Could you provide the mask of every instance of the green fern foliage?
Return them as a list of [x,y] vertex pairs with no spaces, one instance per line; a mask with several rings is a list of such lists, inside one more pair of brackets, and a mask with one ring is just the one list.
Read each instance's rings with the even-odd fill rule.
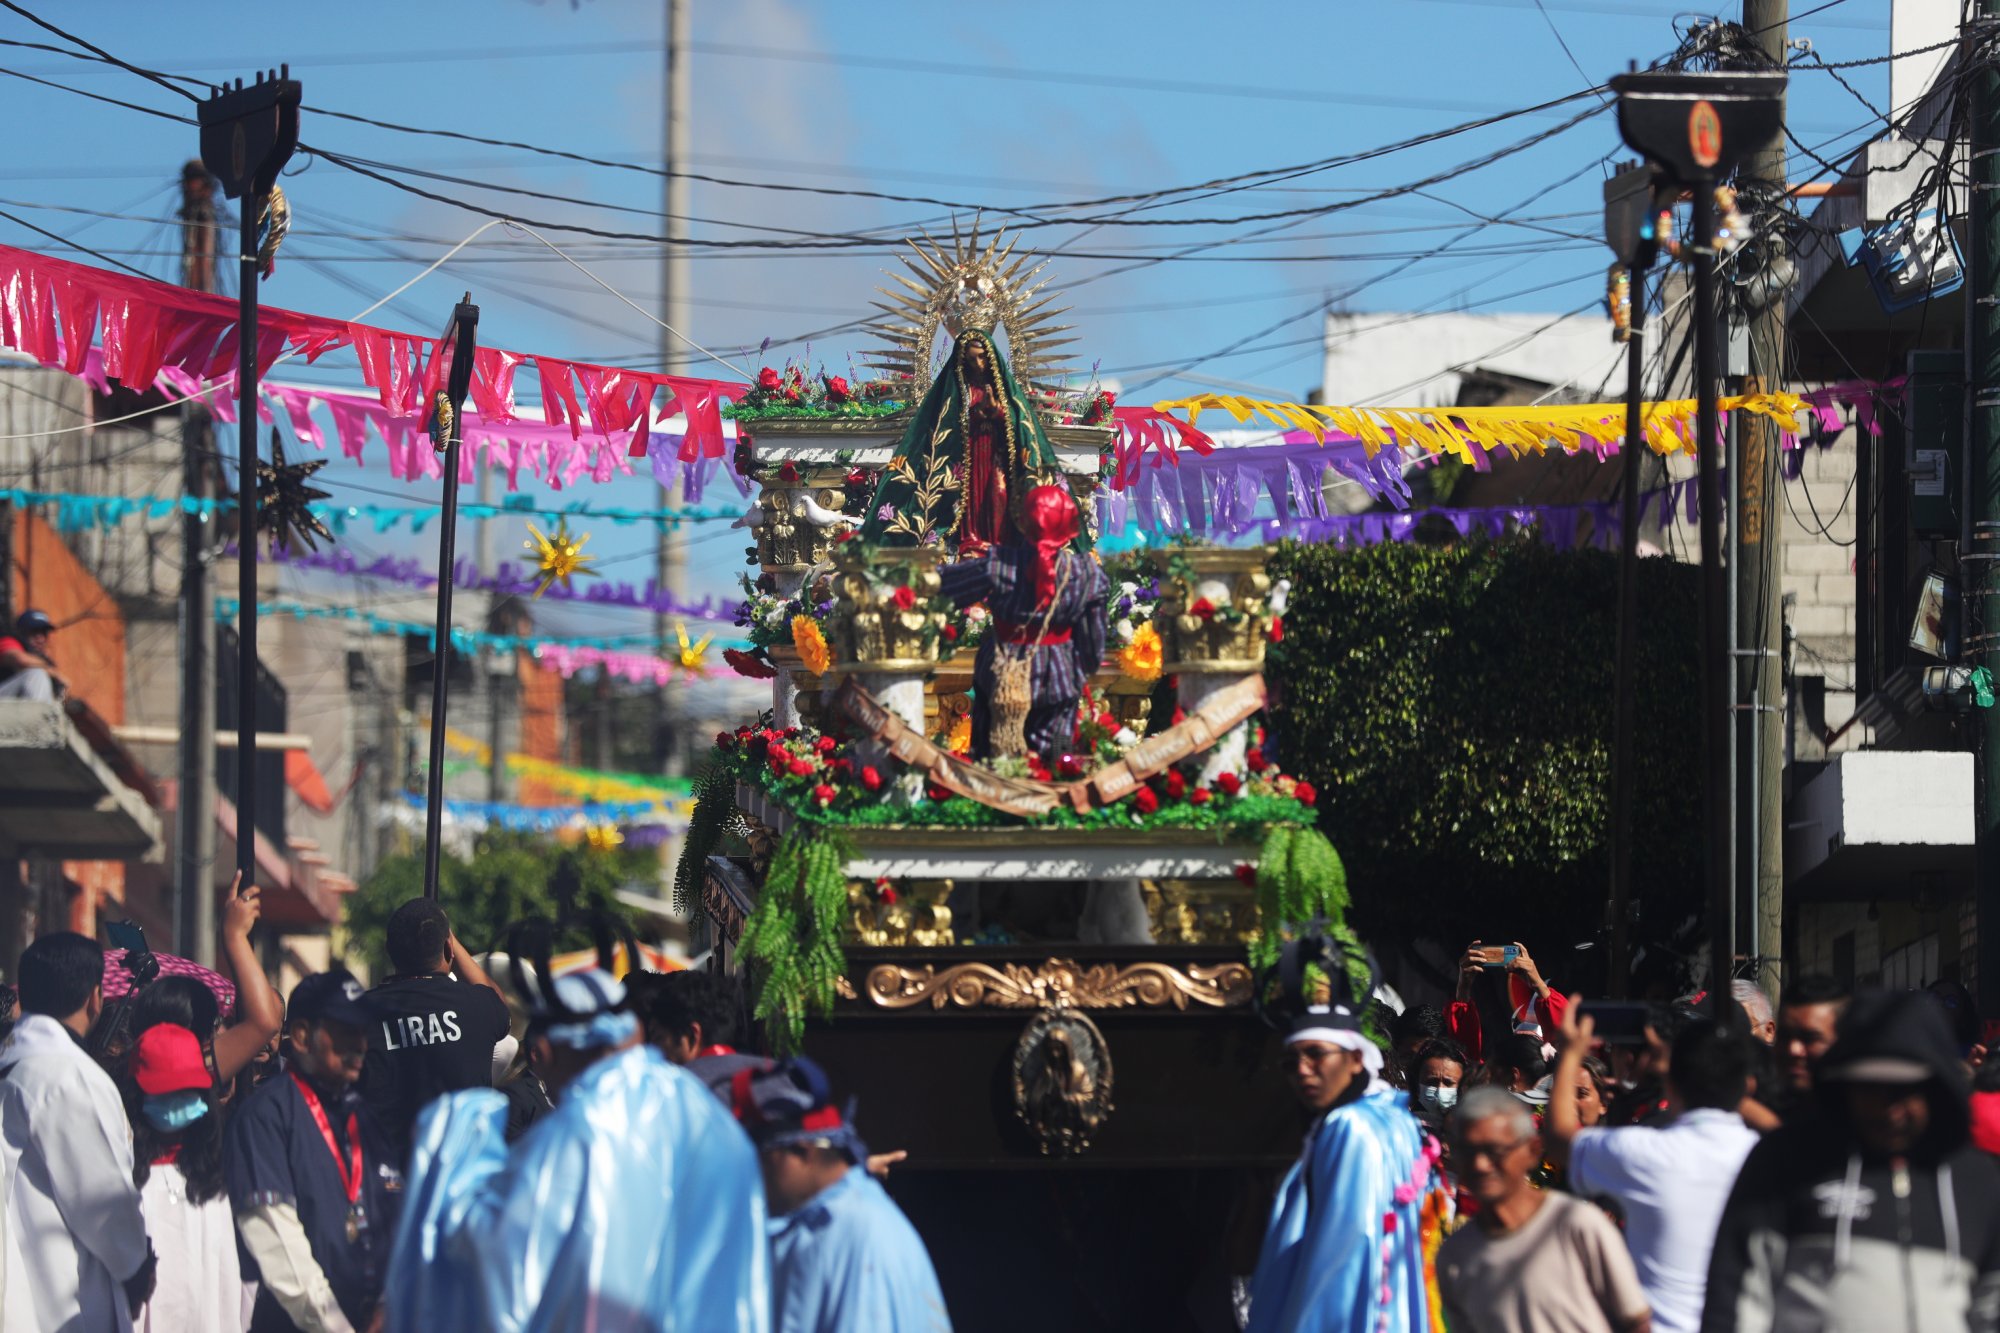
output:
[[754,1015],[763,1022],[774,1053],[782,1057],[797,1052],[808,1015],[829,1015],[846,962],[840,943],[848,886],[843,868],[853,849],[839,833],[800,824],[777,843],[756,904],[744,927],[739,946],[747,965]]

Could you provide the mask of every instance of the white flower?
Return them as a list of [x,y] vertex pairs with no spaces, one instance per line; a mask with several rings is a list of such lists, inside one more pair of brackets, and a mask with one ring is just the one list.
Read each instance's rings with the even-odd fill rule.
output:
[[1274,586],[1268,602],[1271,613],[1280,616],[1287,613],[1289,594],[1292,584],[1290,578],[1281,578]]
[[1128,728],[1122,726],[1112,737],[1114,742],[1122,747],[1134,744],[1140,738]]
[[984,622],[988,617],[989,613],[984,606],[976,604],[967,608],[965,614],[968,622]]
[[1128,618],[1122,618],[1114,624],[1114,630],[1120,644],[1129,644],[1135,636],[1135,626],[1132,620]]
[[1134,597],[1138,591],[1138,585],[1131,581],[1124,581],[1119,584],[1118,593],[1119,597]]
[[769,628],[781,628],[788,624],[790,619],[787,606],[780,603],[767,613],[764,618],[764,625]]

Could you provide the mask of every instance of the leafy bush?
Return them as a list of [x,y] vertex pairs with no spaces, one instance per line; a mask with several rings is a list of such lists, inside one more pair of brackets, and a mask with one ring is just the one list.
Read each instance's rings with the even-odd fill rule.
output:
[[[1599,551],[1563,552],[1522,540],[1435,547],[1395,543],[1355,550],[1287,544],[1276,553],[1272,574],[1292,579],[1289,610],[1267,671],[1282,709],[1271,725],[1285,747],[1284,766],[1318,787],[1320,824],[1346,862],[1358,928],[1381,949],[1424,938],[1454,949],[1471,938],[1526,941],[1539,957],[1596,937],[1605,922],[1616,630],[1616,559]],[[1634,941],[1668,943],[1702,911],[1697,568],[1651,558],[1640,562],[1634,885],[1642,910]]]
[[[616,897],[617,888],[635,878],[653,884],[659,875],[657,854],[651,851],[603,851],[560,847],[544,835],[497,832],[482,835],[469,861],[443,856],[440,866],[440,899],[461,942],[474,954],[505,947],[508,926],[529,916],[556,917],[565,894],[581,909],[594,908],[629,922],[633,914]],[[424,893],[421,845],[415,852],[390,855],[348,900],[345,918],[353,952],[366,959],[375,978],[390,974],[384,939],[389,916],[403,903]],[[573,929],[556,940],[558,951],[591,946],[589,935]]]

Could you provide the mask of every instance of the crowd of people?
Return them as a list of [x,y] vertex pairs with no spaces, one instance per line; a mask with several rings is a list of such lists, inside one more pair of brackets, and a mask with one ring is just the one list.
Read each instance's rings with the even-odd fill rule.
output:
[[1367,995],[1338,987],[1292,1022],[1286,1046],[1293,1089],[1314,1120],[1303,1154],[1280,1194],[1249,1291],[1249,1328],[1259,1331],[1447,1329],[1459,1333],[1918,1330],[2000,1329],[2000,1048],[1990,1062],[1970,996],[1953,982],[1914,992],[1850,994],[1827,977],[1800,977],[1772,1004],[1752,983],[1735,981],[1720,1012],[1706,993],[1649,1005],[1584,1006],[1549,987],[1524,947],[1474,944],[1461,957],[1458,996],[1445,1008],[1415,1006],[1394,1016],[1386,1059],[1361,1031]]
[[[0,1332],[679,1329],[843,1333],[949,1330],[950,1318],[924,1243],[877,1180],[902,1154],[871,1154],[819,1066],[751,1053],[742,990],[722,974],[577,971],[557,976],[512,951],[510,1000],[430,900],[408,902],[388,922],[389,976],[370,990],[340,966],[301,979],[282,1003],[249,946],[259,904],[254,888],[228,900],[222,951],[235,983],[107,952],[80,934],[44,934],[22,954],[14,990],[0,1001]],[[1962,987],[1851,997],[1826,978],[1798,978],[1775,1005],[1743,981],[1720,1008],[1705,994],[1648,1006],[1589,1006],[1552,988],[1524,947],[1471,945],[1453,1001],[1398,1012],[1379,1042],[1373,972],[1329,955],[1281,965],[1302,996],[1288,1023],[1285,1066],[1310,1126],[1298,1162],[1280,1186],[1240,1308],[1252,1333],[1830,1330],[2000,1329],[2000,1069]]]
[[369,990],[341,966],[302,978],[281,1002],[247,944],[259,907],[254,888],[229,899],[223,952],[235,979],[133,970],[78,933],[45,933],[22,952],[0,1055],[0,1333],[290,1333],[402,1330],[727,1329],[750,1333],[930,1333],[950,1325],[924,1243],[874,1178],[902,1154],[870,1154],[823,1071],[808,1059],[776,1060],[737,1050],[744,1003],[733,979],[704,972],[614,974],[600,966],[558,976],[515,967],[521,1019],[433,901],[413,900],[392,915],[385,942],[394,973]]

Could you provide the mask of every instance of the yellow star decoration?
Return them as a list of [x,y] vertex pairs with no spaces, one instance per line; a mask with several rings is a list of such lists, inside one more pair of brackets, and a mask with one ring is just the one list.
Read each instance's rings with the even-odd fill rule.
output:
[[594,577],[597,572],[586,567],[594,558],[583,554],[582,549],[591,536],[587,533],[573,539],[566,525],[566,519],[559,519],[553,534],[545,535],[531,523],[527,525],[534,538],[524,543],[524,547],[534,554],[539,566],[539,578],[534,594],[537,598],[559,580],[567,590],[571,590],[573,576]]
[[684,623],[676,622],[676,630],[679,644],[678,661],[681,667],[689,671],[698,672],[703,671],[705,664],[704,657],[706,649],[714,637],[712,633],[704,635],[698,642],[692,642]]

